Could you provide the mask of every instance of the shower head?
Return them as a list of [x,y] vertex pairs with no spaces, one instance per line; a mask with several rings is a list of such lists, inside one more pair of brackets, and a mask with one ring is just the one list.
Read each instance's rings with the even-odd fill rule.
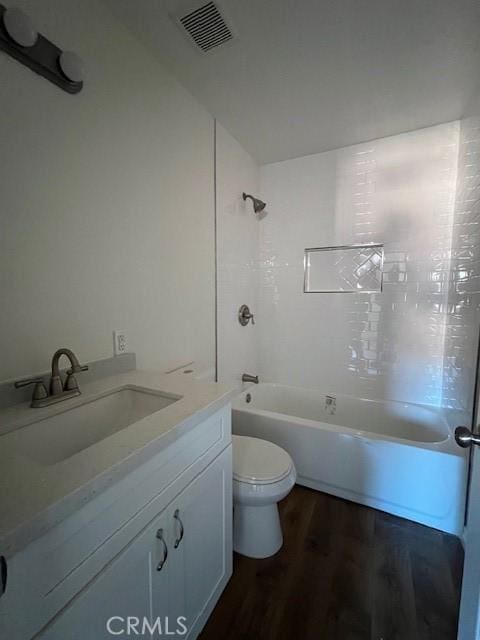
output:
[[255,213],[258,213],[264,210],[266,206],[266,203],[257,198],[256,198],[251,195],[247,194],[244,191],[243,195],[243,199],[245,202],[247,198],[250,198],[252,201]]

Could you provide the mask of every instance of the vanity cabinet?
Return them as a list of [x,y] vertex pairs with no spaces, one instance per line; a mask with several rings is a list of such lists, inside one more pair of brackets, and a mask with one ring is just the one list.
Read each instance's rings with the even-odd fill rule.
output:
[[[39,636],[39,640],[77,640],[110,638],[124,630],[124,635],[142,635],[142,624],[145,637],[150,637],[149,626],[160,630],[163,635],[177,635],[188,638],[195,638],[210,611],[208,605],[215,601],[218,588],[230,574],[230,544],[226,536],[232,534],[228,522],[231,510],[231,451],[230,446],[195,479],[93,580]],[[106,628],[109,620],[112,633]],[[161,637],[156,630],[152,636]]]
[[[84,525],[72,539],[79,541],[92,539],[93,531],[103,527],[103,543],[92,551],[84,550],[85,559],[72,569],[72,558],[65,534],[63,548],[42,540],[43,557],[38,548],[25,550],[17,561],[10,564],[12,577],[17,570],[18,579],[6,593],[10,598],[0,598],[0,636],[8,639],[77,640],[137,636],[148,638],[172,636],[193,639],[197,637],[231,575],[232,565],[232,466],[230,411],[229,405],[180,439],[164,460],[152,460],[146,469],[133,479],[123,499],[116,499],[111,508],[129,513],[130,505],[141,496],[144,503],[119,530],[106,531],[106,524],[113,522],[112,514],[103,522],[100,514],[86,525],[87,513],[83,515]],[[38,573],[51,548],[64,559],[63,578],[44,583],[41,589],[31,590],[27,582],[26,563],[31,562],[30,579]],[[2,619],[2,611],[6,613],[10,603],[10,617]],[[162,478],[165,485],[158,494]],[[91,562],[96,554],[97,562]]]

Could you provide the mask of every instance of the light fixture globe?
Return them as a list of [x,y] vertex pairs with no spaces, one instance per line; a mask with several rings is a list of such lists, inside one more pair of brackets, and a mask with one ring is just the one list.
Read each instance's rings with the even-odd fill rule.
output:
[[21,10],[15,7],[5,9],[3,16],[3,21],[5,29],[10,38],[18,45],[25,47],[32,47],[37,41],[38,37],[38,33],[34,26],[30,17]]
[[84,78],[84,64],[81,58],[75,53],[71,51],[63,51],[60,55],[58,60],[61,71],[66,78],[72,82],[82,82]]

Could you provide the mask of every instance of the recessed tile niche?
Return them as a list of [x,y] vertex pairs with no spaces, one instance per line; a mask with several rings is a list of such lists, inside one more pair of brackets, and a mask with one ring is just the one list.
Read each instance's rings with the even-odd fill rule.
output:
[[382,244],[369,244],[367,245],[352,245],[310,248],[305,249],[304,260],[304,293],[369,293],[382,291],[384,250]]

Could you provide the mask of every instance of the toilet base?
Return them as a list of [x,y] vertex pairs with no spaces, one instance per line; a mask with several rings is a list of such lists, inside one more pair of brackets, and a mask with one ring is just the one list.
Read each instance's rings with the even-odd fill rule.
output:
[[282,547],[283,539],[277,503],[260,506],[253,506],[236,503],[234,507],[233,530],[233,547],[236,552],[251,558],[265,558],[275,554]]

